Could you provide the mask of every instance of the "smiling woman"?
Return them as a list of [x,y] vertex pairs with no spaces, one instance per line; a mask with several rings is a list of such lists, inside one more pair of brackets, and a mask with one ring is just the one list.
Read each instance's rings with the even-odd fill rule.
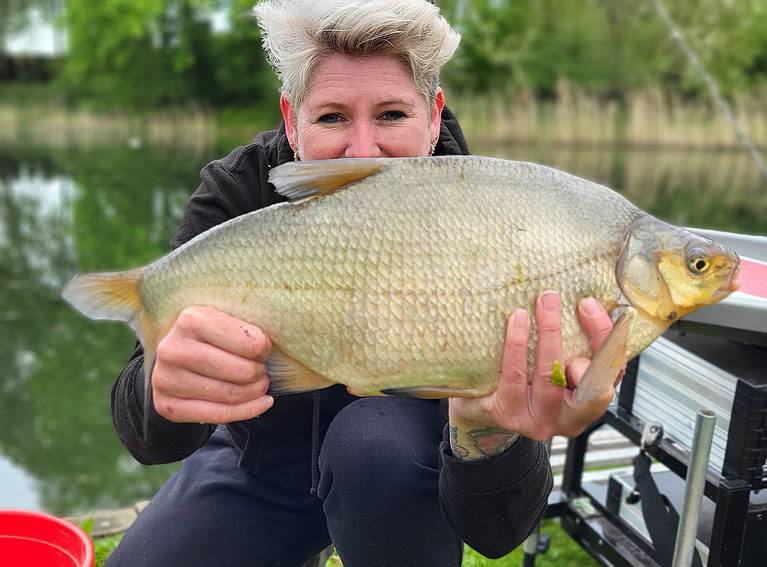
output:
[[[574,405],[573,392],[589,360],[570,360],[565,389],[552,384],[552,361],[562,359],[562,323],[558,295],[549,291],[537,302],[538,358],[527,382],[528,337],[532,318],[519,309],[509,323],[497,390],[479,398],[446,401],[388,397],[357,398],[338,385],[310,394],[271,397],[269,372],[314,372],[284,359],[260,327],[204,305],[184,308],[169,323],[145,336],[113,388],[113,417],[120,438],[135,458],[146,464],[186,459],[180,471],[158,492],[111,557],[109,566],[303,565],[332,542],[347,566],[455,566],[461,564],[464,541],[487,556],[501,556],[520,543],[540,520],[552,482],[543,440],[555,434],[575,435],[605,410],[613,391],[592,402]],[[438,74],[457,47],[459,38],[432,3],[420,0],[266,0],[255,7],[269,59],[282,82],[280,102],[284,123],[277,131],[266,132],[203,169],[201,185],[188,202],[183,223],[172,244],[175,248],[224,221],[285,200],[268,181],[270,170],[292,160],[469,154],[459,125],[445,105]],[[93,307],[124,315],[146,298],[138,297],[142,269],[108,278],[94,278],[84,298]],[[584,302],[579,313],[584,330],[595,349],[611,329],[610,319],[596,301]],[[260,245],[268,251],[275,243],[266,237]],[[108,297],[109,305],[94,305],[98,297]],[[101,293],[119,283],[119,294]]]

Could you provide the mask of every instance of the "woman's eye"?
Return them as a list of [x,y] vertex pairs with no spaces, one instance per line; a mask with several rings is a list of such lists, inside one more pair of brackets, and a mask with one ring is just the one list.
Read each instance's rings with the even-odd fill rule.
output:
[[318,122],[329,124],[339,123],[342,119],[342,115],[335,113],[325,114],[319,117]]
[[391,121],[395,121],[405,117],[405,113],[400,111],[393,110],[391,111],[386,111],[380,115],[380,119]]

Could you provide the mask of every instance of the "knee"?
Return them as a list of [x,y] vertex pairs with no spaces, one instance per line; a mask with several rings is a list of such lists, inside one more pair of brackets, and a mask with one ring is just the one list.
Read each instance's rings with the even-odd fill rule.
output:
[[340,484],[345,492],[366,494],[371,497],[373,492],[388,494],[404,493],[418,488],[420,482],[436,483],[442,425],[439,416],[437,403],[420,400],[375,397],[361,399],[344,408],[334,419],[327,432],[320,456],[320,468],[322,475],[320,487],[320,496],[326,495],[334,484]]

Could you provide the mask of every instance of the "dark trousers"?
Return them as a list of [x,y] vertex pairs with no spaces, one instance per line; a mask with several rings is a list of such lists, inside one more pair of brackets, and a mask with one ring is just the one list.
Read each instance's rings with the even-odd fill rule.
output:
[[317,496],[311,495],[303,482],[296,482],[295,470],[303,480],[311,452],[310,444],[281,440],[283,452],[280,457],[280,445],[251,438],[242,450],[225,427],[219,427],[206,445],[184,461],[182,468],[165,484],[135,522],[107,563],[108,567],[207,566],[298,567],[333,542],[345,567],[410,566],[447,567],[461,565],[462,544],[441,513],[438,497],[439,446],[446,417],[436,402],[411,399],[379,397],[360,399],[344,407],[331,422],[324,437],[319,457],[320,478]]

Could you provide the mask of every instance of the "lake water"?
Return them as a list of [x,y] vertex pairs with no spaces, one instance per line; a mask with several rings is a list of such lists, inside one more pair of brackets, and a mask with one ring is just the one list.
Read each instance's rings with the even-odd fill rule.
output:
[[[186,197],[197,187],[199,169],[211,159],[227,151],[210,151],[208,155],[188,154],[181,150],[117,147],[86,150],[0,147],[0,361],[0,508],[42,509],[61,515],[127,505],[150,496],[177,466],[144,467],[136,463],[119,443],[112,427],[109,409],[111,383],[133,348],[133,335],[124,324],[95,323],[81,316],[59,299],[60,288],[77,272],[120,269],[141,265],[163,254],[180,218]],[[649,212],[678,224],[761,234],[767,233],[767,185],[748,156],[742,153],[644,150],[611,148],[535,147],[488,148],[477,145],[473,151],[549,164],[617,188]]]

